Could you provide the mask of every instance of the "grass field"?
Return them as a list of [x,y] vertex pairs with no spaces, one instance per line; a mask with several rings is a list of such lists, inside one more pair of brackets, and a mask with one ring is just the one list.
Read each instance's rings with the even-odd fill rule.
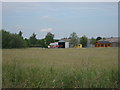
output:
[[3,69],[2,78],[3,88],[117,88],[119,83],[118,78],[118,49],[116,48],[92,48],[72,49],[49,49],[33,48],[30,48],[26,49],[3,49],[2,53],[3,53],[3,64],[2,71]]

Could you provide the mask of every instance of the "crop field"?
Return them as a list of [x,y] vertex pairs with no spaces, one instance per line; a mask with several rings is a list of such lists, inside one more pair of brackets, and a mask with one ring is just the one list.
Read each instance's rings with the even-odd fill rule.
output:
[[25,49],[3,49],[2,52],[2,82],[3,88],[117,88],[119,83],[118,76],[118,48],[83,48],[79,49],[75,48],[65,49],[52,49],[32,48],[27,48]]

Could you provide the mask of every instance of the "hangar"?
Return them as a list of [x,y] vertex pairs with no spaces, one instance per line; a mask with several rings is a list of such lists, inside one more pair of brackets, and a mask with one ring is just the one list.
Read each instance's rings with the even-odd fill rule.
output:
[[60,40],[59,42],[58,40],[58,46],[59,44],[61,48],[69,48],[69,42],[68,42],[64,40]]

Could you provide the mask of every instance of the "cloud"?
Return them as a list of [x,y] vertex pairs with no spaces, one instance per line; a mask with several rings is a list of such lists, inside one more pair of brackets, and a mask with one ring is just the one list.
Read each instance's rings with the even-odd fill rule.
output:
[[45,28],[47,29],[42,29],[39,31],[44,32],[48,32],[53,31],[53,28]]
[[41,18],[45,19],[50,19],[50,17],[46,15]]
[[15,25],[14,27],[18,30],[22,30],[24,26],[22,25]]

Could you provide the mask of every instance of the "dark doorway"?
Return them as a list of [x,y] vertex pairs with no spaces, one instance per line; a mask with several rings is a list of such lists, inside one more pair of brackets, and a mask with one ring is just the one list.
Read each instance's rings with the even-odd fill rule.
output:
[[109,45],[105,44],[105,48],[106,47]]
[[58,42],[58,46],[59,44],[61,48],[65,48],[65,42]]

